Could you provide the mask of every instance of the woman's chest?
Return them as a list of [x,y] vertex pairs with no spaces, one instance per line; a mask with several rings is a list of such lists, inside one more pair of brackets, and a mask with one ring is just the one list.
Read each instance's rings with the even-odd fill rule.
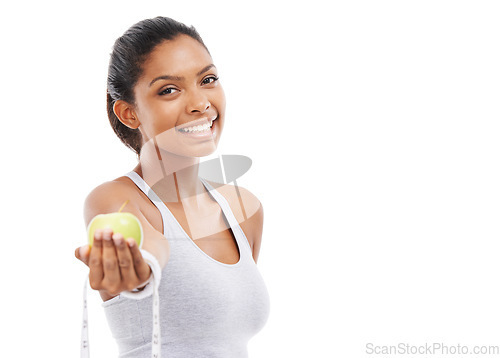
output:
[[[188,239],[193,241],[205,254],[217,261],[227,264],[236,264],[239,260],[240,254],[237,242],[233,232],[230,228],[223,212],[217,202],[207,202],[202,206],[204,210],[194,211],[187,210],[181,203],[167,203],[166,205],[171,215],[166,215],[166,224],[171,225],[178,228],[180,232]],[[164,229],[164,220],[161,213],[155,205],[147,198],[142,197],[140,205],[141,211],[155,229],[160,232],[165,233],[171,228]]]

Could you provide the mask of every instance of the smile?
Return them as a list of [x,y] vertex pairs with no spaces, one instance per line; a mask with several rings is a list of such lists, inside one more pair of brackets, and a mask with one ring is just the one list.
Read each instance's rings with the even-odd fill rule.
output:
[[213,124],[213,123],[218,117],[219,116],[215,116],[211,118],[204,118],[194,121],[192,121],[192,125],[190,126],[184,126],[180,128],[177,128],[178,131],[182,133],[194,133],[192,134],[207,132],[207,133],[211,131]]
[[190,126],[184,126],[180,128],[176,128],[177,132],[181,134],[183,137],[190,138],[194,140],[213,140],[216,136],[217,128],[218,127],[214,125],[214,121],[219,118],[217,115],[211,118],[203,118],[195,121],[191,121]]
[[213,124],[213,121],[211,121],[210,124],[207,123],[203,125],[194,126],[185,128],[180,128],[179,130],[180,132],[189,133],[195,133],[199,132],[208,131],[210,130]]

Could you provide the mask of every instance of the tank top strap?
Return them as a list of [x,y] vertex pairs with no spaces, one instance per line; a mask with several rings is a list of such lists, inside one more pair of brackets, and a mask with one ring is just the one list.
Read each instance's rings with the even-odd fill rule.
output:
[[173,216],[168,208],[164,203],[150,187],[144,180],[143,178],[138,175],[135,171],[131,171],[126,174],[139,188],[150,200],[153,204],[157,207],[161,214],[163,222],[163,233],[165,236],[167,228],[172,227],[176,227],[175,223],[176,219]]
[[200,179],[214,199],[217,201],[223,212],[233,232],[238,243],[239,248],[247,251],[252,256],[252,251],[250,247],[249,243],[239,223],[235,217],[233,212],[230,207],[230,206],[225,197],[221,194],[211,185],[203,178],[199,177]]
[[235,217],[226,199],[211,185],[203,178],[199,177],[199,178],[205,186],[209,192],[212,197],[216,200],[222,209],[224,214],[228,221],[230,226],[233,228],[235,228],[239,226],[238,222]]

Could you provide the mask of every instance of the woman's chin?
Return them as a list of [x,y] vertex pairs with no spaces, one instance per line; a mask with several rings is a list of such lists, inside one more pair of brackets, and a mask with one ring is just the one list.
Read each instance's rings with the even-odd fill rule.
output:
[[214,153],[217,149],[217,145],[213,142],[210,142],[203,145],[187,147],[188,146],[178,146],[172,147],[171,145],[167,146],[162,146],[159,142],[157,147],[160,155],[162,155],[166,157],[171,156],[189,158],[199,158],[208,156]]

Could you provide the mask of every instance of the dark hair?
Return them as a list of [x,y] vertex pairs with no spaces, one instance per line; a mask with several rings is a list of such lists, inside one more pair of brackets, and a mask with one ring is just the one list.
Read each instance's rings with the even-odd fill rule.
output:
[[107,110],[110,123],[115,133],[125,145],[134,151],[139,158],[141,148],[143,144],[141,134],[138,129],[133,129],[126,126],[117,118],[113,110],[114,103],[118,100],[123,100],[131,104],[135,104],[134,92],[133,90],[143,70],[142,66],[155,47],[164,41],[173,39],[182,34],[187,35],[198,41],[206,48],[199,34],[193,26],[189,27],[184,24],[167,17],[159,16],[155,18],[142,20],[129,28],[124,34],[115,41],[109,63],[107,83]]

